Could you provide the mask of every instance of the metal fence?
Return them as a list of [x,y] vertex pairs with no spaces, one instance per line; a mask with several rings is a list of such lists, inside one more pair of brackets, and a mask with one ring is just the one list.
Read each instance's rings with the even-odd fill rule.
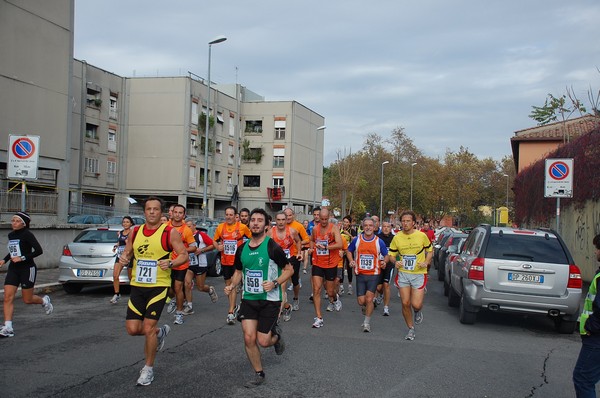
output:
[[[42,193],[44,192],[27,192],[25,196],[25,207],[29,213],[48,214],[56,214],[58,207],[58,194],[54,192]],[[22,207],[22,195],[21,191],[14,191],[0,190],[0,212],[12,213],[13,212],[20,211]]]

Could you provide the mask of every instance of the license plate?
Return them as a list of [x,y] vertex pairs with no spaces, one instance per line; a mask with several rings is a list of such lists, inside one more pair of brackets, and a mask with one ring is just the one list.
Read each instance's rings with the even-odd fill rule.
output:
[[78,276],[81,277],[102,277],[103,275],[103,270],[97,269],[90,269],[92,270],[84,269],[79,269],[78,272]]
[[530,283],[539,284],[543,284],[544,282],[544,276],[542,275],[534,274],[512,273],[508,272],[508,280],[514,282]]

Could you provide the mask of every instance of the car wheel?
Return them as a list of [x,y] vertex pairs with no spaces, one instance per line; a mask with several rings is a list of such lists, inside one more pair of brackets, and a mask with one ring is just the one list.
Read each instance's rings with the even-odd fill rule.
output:
[[464,296],[461,296],[460,300],[459,311],[459,319],[460,323],[465,324],[474,324],[475,322],[477,313],[469,311],[465,308],[466,306],[465,300]]
[[215,261],[214,265],[209,268],[207,274],[211,277],[217,277],[221,275],[222,269],[220,257],[220,255],[216,255]]
[[438,271],[437,269],[438,275],[438,281],[443,281],[444,279],[445,268],[445,264],[444,263],[440,263],[439,267],[438,265]]
[[64,283],[62,286],[64,290],[67,294],[75,294],[80,293],[83,287],[83,284],[69,283]]
[[448,306],[453,307],[458,307],[460,302],[460,296],[456,293],[451,285],[449,285],[448,294]]
[[569,321],[562,319],[564,318],[559,318],[555,320],[555,322],[556,330],[561,334],[571,334],[576,331],[577,321]]

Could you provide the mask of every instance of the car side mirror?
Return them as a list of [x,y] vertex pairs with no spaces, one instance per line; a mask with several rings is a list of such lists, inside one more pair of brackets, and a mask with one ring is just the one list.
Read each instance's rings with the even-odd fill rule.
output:
[[457,253],[458,249],[456,245],[452,245],[448,247],[448,253],[453,253],[453,254]]

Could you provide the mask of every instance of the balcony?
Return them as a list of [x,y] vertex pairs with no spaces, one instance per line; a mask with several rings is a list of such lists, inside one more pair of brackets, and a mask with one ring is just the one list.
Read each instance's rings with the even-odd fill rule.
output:
[[285,195],[285,187],[283,186],[279,186],[277,187],[268,187],[267,190],[267,195],[270,202],[273,201],[281,201],[283,196]]

